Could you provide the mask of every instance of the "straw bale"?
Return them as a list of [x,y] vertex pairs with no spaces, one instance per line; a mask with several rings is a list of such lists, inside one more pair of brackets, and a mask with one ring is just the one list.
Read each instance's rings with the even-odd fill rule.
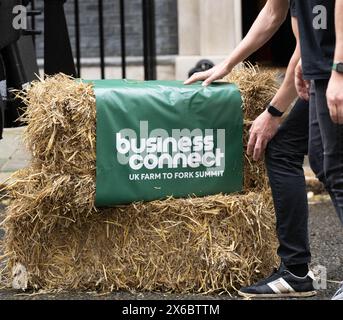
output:
[[[28,123],[24,138],[32,157],[30,167],[19,171],[13,176],[7,188],[7,195],[11,201],[0,224],[7,232],[2,244],[0,264],[4,281],[10,286],[13,267],[22,265],[27,272],[28,287],[36,289],[139,290],[159,290],[183,293],[190,292],[204,293],[230,291],[252,282],[267,274],[277,262],[273,207],[263,162],[253,163],[245,156],[244,181],[244,193],[232,195],[219,195],[201,198],[175,199],[132,204],[108,209],[98,209],[94,208],[95,182],[95,162],[96,112],[94,91],[91,85],[60,74],[33,83],[28,90],[18,93],[28,107],[22,118]],[[247,66],[239,71],[234,71],[227,80],[237,83],[243,95],[245,124],[244,131],[244,144],[246,145],[250,123],[264,108],[277,88],[274,74],[251,66]]]
[[[4,250],[7,261],[3,275],[10,282],[9,274],[18,262],[27,268],[29,288],[52,290],[60,289],[69,290],[73,289],[106,291],[117,290],[138,290],[186,293],[210,293],[231,292],[268,274],[277,263],[273,208],[269,191],[239,195],[219,195],[202,198],[170,199],[94,211],[91,215],[73,221],[62,214],[64,207],[59,209],[53,208],[48,199],[51,197],[46,188],[38,189],[36,179],[42,175],[33,171],[27,172],[21,171],[20,193],[16,192],[7,212],[5,227],[6,234]],[[56,216],[55,223],[46,224],[45,216]],[[71,207],[70,211],[78,211],[80,207]]]
[[279,88],[278,76],[278,72],[271,69],[261,68],[257,65],[255,66],[249,63],[246,63],[236,68],[224,79],[229,82],[234,83],[238,86],[242,96],[243,101],[244,121],[248,124],[255,120],[266,108]]
[[27,91],[18,92],[18,97],[21,98],[28,107],[22,117],[22,121],[28,124],[24,133],[24,141],[32,157],[33,164],[44,167],[45,171],[68,173],[75,175],[91,174],[95,172],[95,166],[96,116],[96,108],[94,92],[91,85],[76,81],[70,77],[61,74],[38,81],[34,81]]

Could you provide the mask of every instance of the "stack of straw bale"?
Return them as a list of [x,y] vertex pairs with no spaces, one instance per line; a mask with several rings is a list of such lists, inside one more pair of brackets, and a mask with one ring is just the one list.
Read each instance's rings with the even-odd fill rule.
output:
[[[246,157],[245,166],[244,192],[240,194],[211,196],[202,198],[172,199],[134,204],[107,209],[94,208],[95,184],[95,165],[96,117],[95,96],[91,85],[75,81],[61,74],[34,83],[20,95],[28,107],[24,117],[28,124],[25,133],[25,142],[32,156],[31,166],[16,173],[7,189],[7,193],[11,201],[1,224],[6,233],[2,246],[2,280],[6,286],[12,284],[12,269],[20,264],[27,270],[28,288],[51,290],[69,290],[74,289],[108,291],[115,290],[140,290],[189,293],[230,292],[254,281],[269,273],[277,263],[273,208],[263,163],[253,163]],[[250,123],[265,107],[277,89],[275,73],[249,66],[233,72],[228,80],[236,82],[241,89],[244,102],[245,126],[245,144]]]

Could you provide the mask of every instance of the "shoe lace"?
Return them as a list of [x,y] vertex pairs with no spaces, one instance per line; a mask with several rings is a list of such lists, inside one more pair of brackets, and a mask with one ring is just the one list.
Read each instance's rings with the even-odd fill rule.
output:
[[275,276],[279,275],[281,272],[280,268],[274,268],[272,273],[271,274],[266,280],[269,280],[275,278]]

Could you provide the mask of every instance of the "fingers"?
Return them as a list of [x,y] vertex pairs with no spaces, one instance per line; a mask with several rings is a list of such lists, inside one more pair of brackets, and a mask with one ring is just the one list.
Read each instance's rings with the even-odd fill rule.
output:
[[210,85],[210,84],[216,80],[221,79],[219,78],[222,78],[217,75],[215,74],[211,76],[204,81],[202,85],[205,87]]
[[258,138],[255,145],[253,157],[254,161],[259,161],[263,157],[268,141],[265,139],[261,137],[259,138]]
[[341,125],[343,125],[343,93],[342,91],[343,79],[342,75],[335,72],[334,72],[331,77],[328,86],[326,94],[328,107],[332,121],[336,124]]
[[256,142],[257,138],[257,135],[253,132],[251,132],[249,139],[248,145],[247,148],[247,152],[248,156],[252,156],[254,152]]
[[203,86],[208,86],[213,82],[217,80],[219,80],[225,77],[228,73],[226,69],[221,69],[215,72],[209,77],[204,81]]
[[250,136],[247,148],[247,152],[248,156],[252,156],[254,161],[258,161],[262,159],[263,156],[269,141],[268,137],[262,136],[258,136],[253,130],[250,135]]
[[342,104],[339,108],[337,105],[338,124],[343,125],[343,106]]
[[303,89],[300,97],[304,100],[307,101],[309,101],[309,93],[307,89],[306,88],[305,86],[304,89]]
[[333,100],[329,100],[328,98],[328,106],[330,114],[330,116],[332,120],[335,124],[339,124],[342,125],[343,123],[343,104],[340,104],[339,101]]
[[296,83],[297,88],[297,92],[300,98],[306,101],[309,101],[309,90],[306,85],[303,81],[300,81],[297,85]]
[[334,93],[333,94],[329,88],[327,94],[328,109],[329,107],[330,116],[332,120],[335,124],[339,124],[342,125],[343,123],[343,98],[342,98]]
[[301,99],[308,101],[309,99],[309,83],[305,82],[301,77],[297,76],[296,75],[295,83],[296,89],[298,94]]
[[254,161],[258,161],[259,158],[261,153],[262,145],[261,140],[259,139],[257,139],[254,150],[253,157]]
[[298,64],[298,65],[295,70],[295,86],[298,94],[301,99],[308,101],[309,99],[310,82],[303,79],[303,74],[301,64]]
[[210,85],[211,83],[224,77],[233,69],[226,64],[228,63],[223,63],[221,64],[216,66],[206,71],[196,73],[189,78],[189,79],[184,82],[185,85],[188,85],[194,83],[198,81],[204,81],[202,85],[205,87]]
[[184,82],[185,85],[189,85],[199,81],[202,81],[208,78],[210,74],[209,73],[208,71],[203,71],[205,72],[199,72],[192,75],[189,79]]
[[300,98],[302,95],[302,81],[300,77],[296,74],[295,81],[295,85],[297,92]]
[[294,82],[295,80],[295,86],[298,94],[300,97],[301,93],[302,82],[301,71],[299,69],[299,68],[298,66],[295,70],[295,77]]
[[329,103],[329,109],[331,118],[334,123],[338,124],[339,122],[339,118],[337,106],[335,103],[331,103],[330,105]]

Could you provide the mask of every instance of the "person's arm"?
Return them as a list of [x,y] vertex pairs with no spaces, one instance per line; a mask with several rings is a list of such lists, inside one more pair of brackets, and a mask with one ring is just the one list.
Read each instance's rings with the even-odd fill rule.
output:
[[185,84],[190,84],[199,81],[205,80],[203,84],[205,86],[216,80],[221,79],[227,75],[238,64],[243,61],[260,48],[273,36],[285,20],[287,16],[289,5],[288,0],[268,0],[266,4],[256,19],[249,32],[227,59],[220,64],[209,70],[204,72],[196,73],[185,82]]
[[[327,100],[330,113],[333,122],[339,124],[343,125],[343,74],[333,71],[329,83],[327,91]],[[336,44],[334,62],[343,62],[343,0],[336,0],[335,16],[336,34]]]
[[[274,117],[266,110],[255,120],[250,130],[250,136],[248,144],[248,155],[253,156],[254,161],[257,161],[261,159],[268,143],[275,135],[281,122],[281,118]],[[299,35],[297,21],[293,16],[292,21],[292,29],[297,41],[296,48],[288,66],[283,83],[270,103],[281,112],[285,112],[297,96],[294,79],[295,75],[295,69],[301,57]]]
[[301,57],[300,41],[298,28],[297,19],[293,17],[292,20],[292,27],[296,40],[296,47],[294,52],[292,56],[286,71],[285,78],[281,86],[272,100],[270,105],[272,105],[282,112],[286,111],[297,96],[298,96],[294,81],[295,75],[295,69]]

